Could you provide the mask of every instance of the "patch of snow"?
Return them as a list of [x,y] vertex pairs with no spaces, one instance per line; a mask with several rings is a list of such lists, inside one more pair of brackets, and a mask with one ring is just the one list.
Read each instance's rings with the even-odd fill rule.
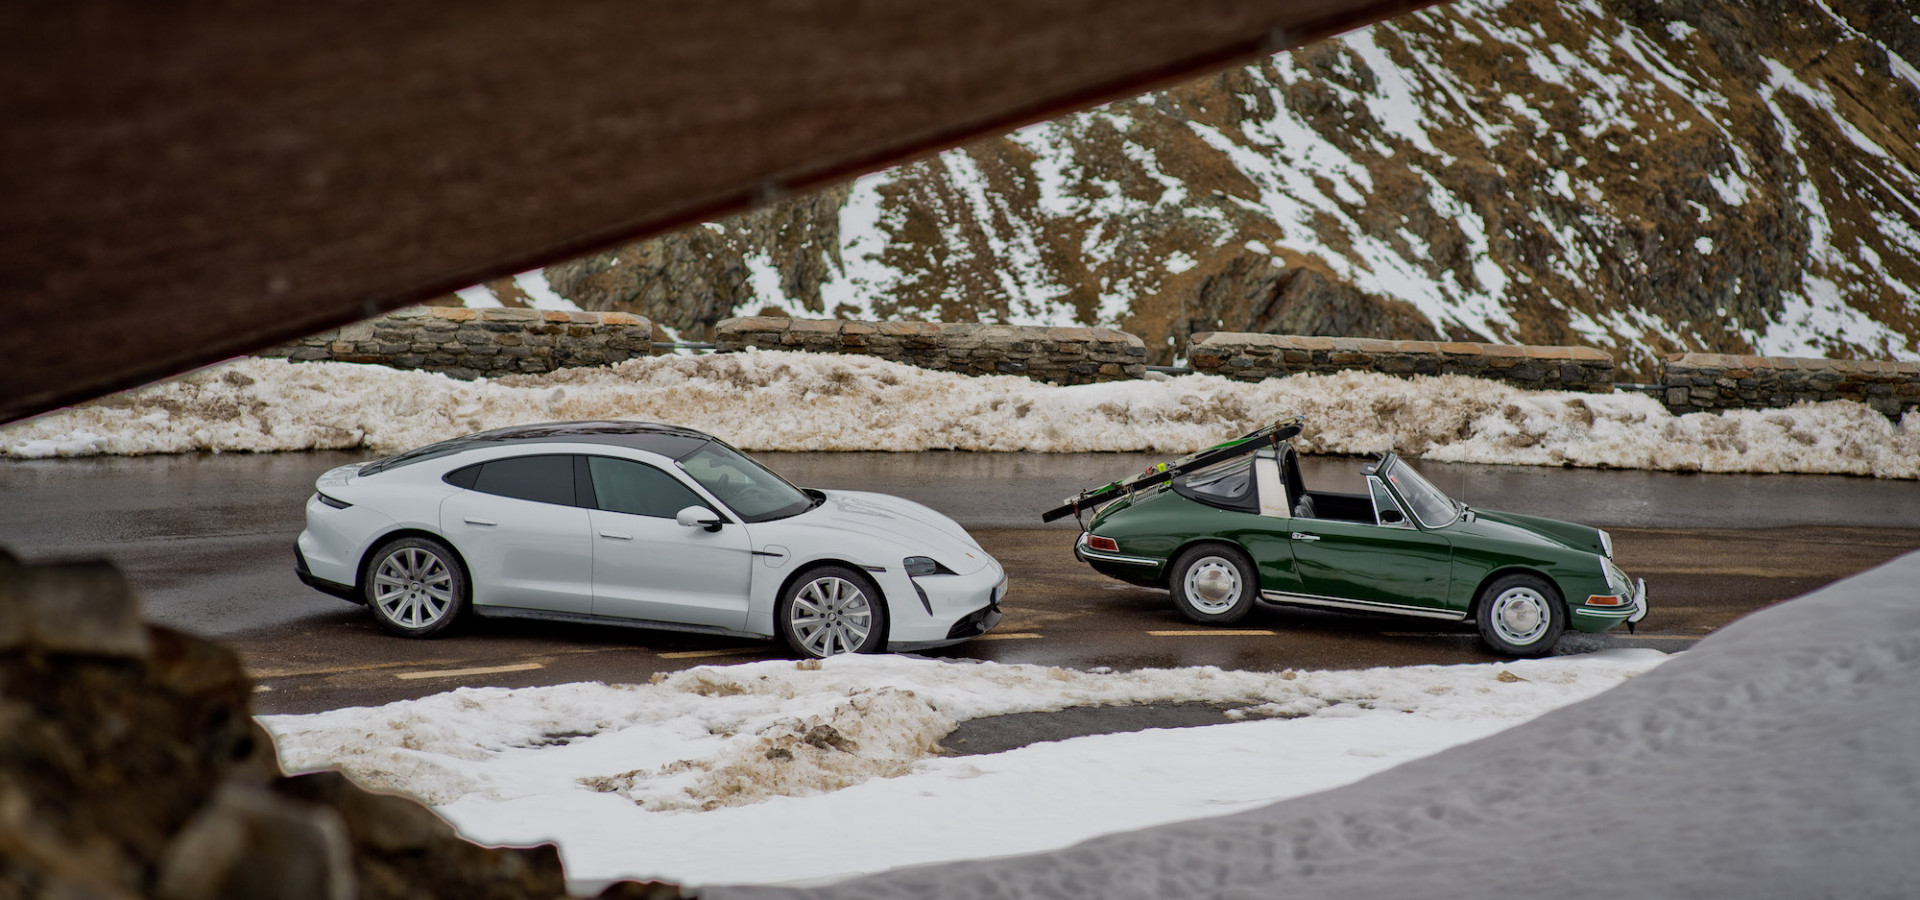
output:
[[474,285],[455,291],[455,295],[461,300],[464,306],[471,309],[494,308],[503,307],[502,303],[490,289],[484,285]]
[[1401,378],[1361,372],[1297,376],[1248,384],[1208,375],[1059,387],[1016,376],[972,376],[930,371],[870,357],[767,352],[640,358],[611,366],[474,381],[371,365],[245,359],[0,428],[0,456],[33,456],[366,448],[394,452],[475,431],[541,421],[600,419],[655,420],[708,431],[746,450],[1156,451],[1188,452],[1295,414],[1307,415],[1311,429],[1296,442],[1305,452],[1365,454],[1393,449],[1406,455],[1467,462],[1695,471],[1841,473],[1920,479],[1920,414],[1895,424],[1863,404],[1839,401],[1781,409],[1673,415],[1650,396],[1531,391],[1463,376]]
[[[778,887],[714,887],[700,891],[709,900],[798,897],[1041,900],[1084,897],[1143,900],[1194,894],[1221,897],[1418,897],[1439,900],[1545,896],[1599,900],[1623,897],[1907,897],[1912,890],[1912,835],[1920,822],[1920,700],[1910,680],[1920,649],[1920,606],[1912,602],[1920,555],[1910,554],[1892,563],[1741,619],[1663,665],[1605,693],[1479,741],[1412,761],[1346,787],[1239,813],[1095,838],[1065,850],[886,872],[808,892]],[[1283,751],[1275,757],[1249,757],[1243,768],[1285,773],[1289,760]]]
[[[686,670],[644,685],[576,684],[530,689],[463,689],[419,700],[308,715],[262,717],[289,772],[338,767],[366,786],[410,794],[437,806],[466,835],[487,844],[556,841],[574,884],[633,877],[688,883],[812,882],[909,865],[1061,848],[1104,834],[1247,809],[1339,786],[1428,754],[1490,735],[1558,707],[1586,699],[1666,663],[1656,651],[1609,652],[1498,664],[1335,671],[1243,672],[1211,667],[1092,672],[1042,666],[944,662],[906,657],[843,656],[816,663],[769,662]],[[958,722],[994,715],[1164,702],[1212,702],[1234,706],[1241,724],[1080,738],[983,756],[943,758],[938,744]],[[741,837],[813,834],[821,821],[886,840],[755,840],[747,853]]]

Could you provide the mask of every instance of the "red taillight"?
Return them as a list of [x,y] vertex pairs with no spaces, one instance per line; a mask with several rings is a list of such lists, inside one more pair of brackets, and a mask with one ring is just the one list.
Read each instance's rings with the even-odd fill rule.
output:
[[1112,552],[1118,552],[1118,547],[1117,542],[1111,538],[1089,535],[1088,540],[1088,547],[1091,549]]
[[1587,598],[1586,603],[1590,606],[1599,606],[1616,607],[1626,605],[1626,601],[1623,597],[1615,595],[1592,595]]

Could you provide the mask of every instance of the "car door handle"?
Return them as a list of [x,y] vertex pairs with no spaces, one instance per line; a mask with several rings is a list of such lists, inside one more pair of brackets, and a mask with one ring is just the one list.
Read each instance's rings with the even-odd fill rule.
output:
[[470,517],[467,517],[463,520],[468,524],[479,526],[494,526],[498,524],[495,521]]
[[1320,536],[1298,532],[1293,532],[1290,537],[1294,540],[1310,542],[1316,542],[1321,540]]
[[599,532],[601,537],[610,539],[621,540],[632,540],[632,535],[624,533],[605,531]]

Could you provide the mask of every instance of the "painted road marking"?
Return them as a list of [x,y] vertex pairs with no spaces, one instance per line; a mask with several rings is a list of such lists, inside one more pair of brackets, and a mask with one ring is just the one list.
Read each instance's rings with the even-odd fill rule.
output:
[[407,667],[420,664],[420,660],[339,666],[294,670],[283,670],[263,669],[250,671],[251,675],[258,679],[272,679],[335,674]]
[[522,663],[502,666],[447,670],[423,671],[396,673],[395,677],[403,680],[460,677],[542,669],[544,665],[540,663]]
[[1151,630],[1146,633],[1152,636],[1161,637],[1209,636],[1275,636],[1277,632],[1270,630],[1249,629],[1243,630],[1219,629],[1205,629],[1201,630]]
[[660,658],[667,659],[685,659],[756,654],[766,652],[764,648],[741,648],[699,651],[687,651],[664,653],[659,654]]
[[971,640],[978,641],[1040,639],[1042,634],[1026,632],[1008,632],[1006,633],[993,633],[977,636]]

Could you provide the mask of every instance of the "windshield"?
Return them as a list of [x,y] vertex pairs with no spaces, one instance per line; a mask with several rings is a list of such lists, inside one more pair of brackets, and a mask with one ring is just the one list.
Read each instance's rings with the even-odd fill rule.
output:
[[1422,524],[1428,527],[1437,527],[1452,523],[1458,514],[1458,506],[1454,501],[1427,481],[1403,461],[1395,460],[1395,464],[1386,474]]
[[695,451],[679,459],[677,464],[697,482],[746,522],[757,522],[790,517],[813,507],[813,498],[778,475],[729,447],[717,442],[708,442]]

